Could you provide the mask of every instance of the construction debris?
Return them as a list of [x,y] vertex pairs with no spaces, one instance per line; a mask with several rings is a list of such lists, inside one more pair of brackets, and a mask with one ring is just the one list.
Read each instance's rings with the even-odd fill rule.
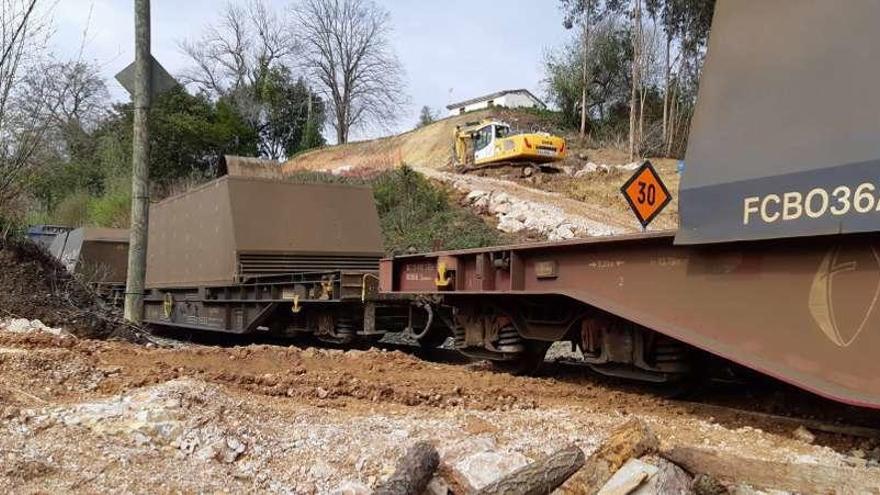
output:
[[71,336],[71,334],[60,328],[49,327],[39,320],[29,320],[26,318],[9,318],[5,319],[0,319],[0,331],[15,333],[32,333],[39,332],[62,337]]
[[626,495],[634,491],[648,479],[655,475],[658,471],[657,467],[651,464],[647,463],[635,458],[631,458],[606,482],[598,492],[598,495]]
[[613,430],[601,445],[590,456],[586,462],[584,468],[565,485],[571,488],[575,488],[584,493],[597,493],[626,462],[633,458],[637,458],[654,451],[658,448],[659,442],[655,434],[642,419],[633,418]]
[[656,472],[645,480],[645,482],[632,492],[632,495],[662,495],[666,494],[689,495],[693,492],[692,484],[693,482],[693,477],[679,466],[661,457],[651,456],[641,458],[649,465],[656,467]]

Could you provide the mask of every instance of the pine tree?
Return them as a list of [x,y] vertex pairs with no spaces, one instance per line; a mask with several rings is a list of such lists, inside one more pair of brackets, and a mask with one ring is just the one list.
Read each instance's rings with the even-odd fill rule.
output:
[[314,109],[314,97],[310,91],[308,98],[306,123],[302,135],[299,151],[304,151],[325,145],[325,141],[321,133],[318,116]]

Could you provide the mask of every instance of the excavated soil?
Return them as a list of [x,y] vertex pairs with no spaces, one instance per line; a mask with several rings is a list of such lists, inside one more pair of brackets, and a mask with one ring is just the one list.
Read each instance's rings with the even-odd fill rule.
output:
[[[666,447],[685,445],[707,447],[754,459],[858,467],[880,475],[874,461],[850,455],[853,448],[870,453],[877,445],[830,434],[809,444],[793,432],[790,424],[743,419],[735,413],[708,414],[697,405],[683,404],[610,386],[590,376],[525,378],[493,372],[485,363],[447,364],[425,361],[398,351],[354,351],[261,345],[226,348],[187,344],[169,349],[38,333],[16,334],[0,331],[0,491],[22,493],[185,492],[364,493],[392,472],[396,459],[413,443],[424,439],[437,445],[443,463],[453,465],[459,460],[502,460],[513,468],[572,442],[588,453],[594,451],[610,430],[633,416],[644,418]],[[578,487],[565,485],[561,493],[579,493]],[[498,474],[477,470],[475,477]]]
[[142,334],[125,323],[119,309],[106,303],[84,283],[71,275],[60,263],[45,250],[30,242],[0,239],[0,318],[19,317],[38,319],[47,325],[69,327],[79,336],[97,338],[119,338],[138,341],[144,340]]
[[288,175],[299,171],[325,171],[348,172],[360,169],[383,170],[397,167],[404,163],[413,166],[436,168],[447,167],[452,161],[452,139],[456,126],[471,122],[494,118],[506,122],[518,131],[547,130],[547,121],[538,115],[525,112],[500,108],[493,108],[441,119],[426,126],[396,135],[370,140],[325,147],[297,155],[283,165],[283,173]]

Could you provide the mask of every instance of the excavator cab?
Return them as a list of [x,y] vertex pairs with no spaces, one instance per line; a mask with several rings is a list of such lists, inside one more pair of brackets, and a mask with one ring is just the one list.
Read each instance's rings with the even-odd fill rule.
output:
[[454,139],[454,157],[456,164],[467,167],[503,166],[509,164],[545,164],[561,160],[565,157],[565,142],[563,138],[545,133],[535,133],[521,134],[512,132],[510,125],[496,120],[485,120],[466,124],[456,128]]
[[510,133],[510,126],[500,123],[492,123],[479,129],[473,134],[474,144],[474,163],[482,163],[492,159],[495,154],[496,146],[496,140],[505,139]]

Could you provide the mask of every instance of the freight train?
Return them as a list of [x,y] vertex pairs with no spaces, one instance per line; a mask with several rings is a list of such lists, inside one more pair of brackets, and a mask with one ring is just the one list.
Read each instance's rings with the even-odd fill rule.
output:
[[689,140],[679,200],[680,230],[584,240],[407,255],[383,259],[378,220],[369,190],[340,185],[299,185],[270,180],[226,177],[152,206],[150,216],[145,317],[149,324],[230,333],[272,332],[284,335],[311,335],[333,342],[373,341],[387,332],[410,331],[427,347],[453,336],[455,348],[470,356],[488,359],[513,372],[529,372],[541,363],[551,342],[569,341],[588,365],[605,374],[663,383],[705,373],[700,355],[718,356],[840,402],[880,409],[880,102],[877,93],[880,2],[857,0],[845,3],[792,0],[760,2],[718,1]]

